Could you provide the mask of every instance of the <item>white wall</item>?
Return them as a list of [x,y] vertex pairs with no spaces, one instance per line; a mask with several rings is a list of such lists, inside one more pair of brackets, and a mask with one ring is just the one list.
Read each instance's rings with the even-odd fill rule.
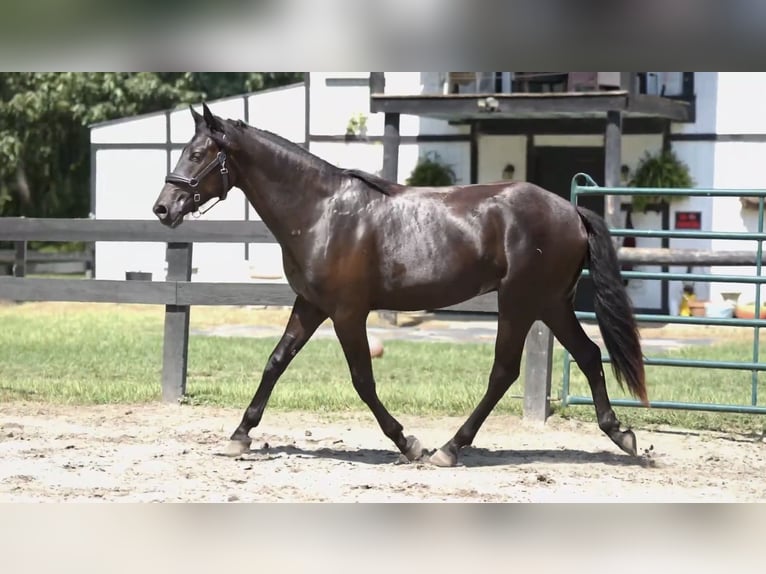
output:
[[[162,150],[144,150],[132,149],[124,150],[111,149],[97,151],[95,155],[96,217],[102,219],[144,220],[154,218],[151,208],[162,186],[166,172],[166,152]],[[163,244],[136,242],[97,242],[95,252],[96,279],[124,280],[126,271],[143,271],[153,273],[154,278],[165,279],[165,252]],[[130,133],[130,129],[117,130],[118,135]]]
[[[761,104],[766,88],[766,73],[724,72],[695,72],[696,119],[693,124],[682,124],[673,128],[674,133],[724,134],[729,135],[766,133],[766,111]],[[766,172],[763,168],[763,159],[766,155],[766,144],[762,142],[678,141],[672,144],[679,157],[689,165],[696,187],[741,189],[766,188]],[[687,201],[673,204],[673,210],[702,210],[702,228],[717,231],[757,231],[757,212],[743,208],[739,198],[691,198]],[[690,247],[717,251],[734,250],[755,250],[755,242],[724,240],[671,240],[671,247]],[[753,301],[755,292],[753,285],[714,283],[697,285],[698,296],[716,300],[722,292],[742,291],[741,301]],[[716,274],[755,275],[755,267],[714,266],[706,270],[694,270]]]
[[257,128],[270,131],[296,143],[303,143],[305,138],[305,86],[301,84],[259,92],[248,97],[249,116],[248,123]]
[[[766,172],[763,167],[766,154],[766,144],[758,142],[716,142],[715,147],[715,174],[714,187],[725,189],[766,189]],[[757,209],[744,209],[739,198],[713,198],[713,229],[724,231],[741,232],[757,232]],[[741,291],[741,302],[753,302],[755,295],[754,286],[745,284],[716,284],[711,295],[716,296],[725,291]],[[754,241],[742,240],[712,240],[712,249],[717,251],[736,250],[756,251],[757,245]],[[724,274],[755,275],[755,267],[714,267],[711,272]],[[762,288],[761,301],[766,301],[766,292]]]
[[[120,144],[120,149],[97,149],[95,153],[95,217],[99,219],[125,219],[154,220],[151,208],[163,185],[167,169],[166,138],[169,130],[171,144],[177,148],[187,143],[194,134],[194,122],[187,106],[179,109],[97,125],[91,131],[91,141],[98,146]],[[193,251],[193,281],[284,281],[280,247],[275,244],[249,244],[249,261],[245,257],[245,244],[197,243]],[[304,137],[304,89],[301,85],[247,95],[250,123],[302,144]],[[126,271],[149,271],[155,280],[163,281],[166,275],[165,246],[159,243],[97,242],[96,247],[96,279],[124,279]],[[230,220],[259,219],[239,189],[233,188],[226,199],[198,218],[210,220]],[[212,112],[225,118],[246,119],[246,101],[244,95],[208,103]],[[181,148],[170,151],[170,168],[174,167],[181,153]],[[156,148],[146,150],[147,144]],[[201,112],[201,104],[194,108]]]
[[507,164],[513,164],[515,169],[514,180],[523,181],[527,180],[526,167],[526,152],[527,140],[526,136],[508,136],[480,135],[478,139],[478,183],[489,183],[503,179],[502,172]]
[[761,134],[766,133],[766,108],[763,103],[766,92],[766,72],[718,72],[718,79],[716,132],[724,134],[749,134],[754,133]]
[[719,72],[694,72],[694,87],[696,98],[696,117],[693,123],[672,124],[672,133],[682,133],[686,134],[697,133],[716,133],[716,127],[718,108],[718,84]]
[[125,144],[129,143],[150,144],[164,144],[166,140],[166,118],[164,113],[140,116],[96,125],[90,131],[91,143],[96,144]]
[[327,79],[365,79],[369,77],[368,73],[341,72],[312,72],[310,76],[310,134],[315,135],[344,135],[350,119],[357,114],[364,114],[368,116],[368,135],[382,135],[383,131],[382,119],[375,121],[370,117],[369,104],[369,84],[350,86],[327,85]]

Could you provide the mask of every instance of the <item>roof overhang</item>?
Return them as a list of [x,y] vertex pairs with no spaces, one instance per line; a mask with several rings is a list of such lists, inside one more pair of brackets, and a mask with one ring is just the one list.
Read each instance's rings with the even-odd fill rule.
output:
[[457,123],[496,119],[547,118],[601,118],[611,111],[621,111],[624,117],[660,118],[680,122],[693,121],[693,106],[686,101],[657,96],[631,93],[627,91],[616,91],[498,94],[398,95],[371,93],[370,112],[407,114],[441,119]]

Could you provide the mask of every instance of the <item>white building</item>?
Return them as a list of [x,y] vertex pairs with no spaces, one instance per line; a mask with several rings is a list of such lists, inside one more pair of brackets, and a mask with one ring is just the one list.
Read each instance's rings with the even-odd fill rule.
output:
[[[766,171],[760,169],[766,150],[766,112],[758,100],[766,90],[766,73],[698,72],[626,73],[565,73],[563,79],[534,73],[360,72],[311,72],[304,83],[208,103],[215,114],[248,122],[308,146],[310,151],[339,166],[354,167],[390,176],[393,165],[397,181],[404,182],[421,156],[434,151],[453,168],[459,183],[497,181],[511,165],[514,179],[532,181],[568,197],[571,176],[582,170],[604,183],[606,112],[621,105],[622,128],[618,164],[634,168],[646,152],[655,152],[669,144],[689,166],[697,187],[766,188]],[[175,110],[94,125],[91,134],[93,163],[92,202],[96,219],[152,219],[151,207],[169,171],[192,134],[193,123],[187,107]],[[198,244],[194,251],[195,281],[283,281],[279,245]],[[157,244],[99,243],[96,248],[96,278],[123,279],[126,271],[152,271],[155,280],[165,279],[164,245]],[[703,230],[755,230],[757,211],[745,208],[737,198],[692,198],[672,203],[666,217],[672,229],[676,211],[701,211]],[[682,286],[654,281],[630,281],[629,290],[637,308],[665,313],[676,308]],[[226,201],[201,217],[209,220],[259,219],[240,192],[233,190]],[[756,245],[720,240],[670,240],[670,246],[709,249],[754,249]],[[698,296],[715,298],[721,291],[742,290],[744,300],[752,299],[752,285],[697,285]],[[663,215],[651,212],[632,216],[635,227],[661,228]],[[365,117],[366,128],[347,135],[353,118]],[[639,95],[627,94],[625,81],[640,82]],[[712,272],[753,273],[751,268],[723,268]],[[660,240],[638,239],[638,246],[660,246]],[[386,144],[399,160],[383,162]],[[389,121],[388,137],[384,137],[386,117]],[[497,108],[487,114],[486,103]]]

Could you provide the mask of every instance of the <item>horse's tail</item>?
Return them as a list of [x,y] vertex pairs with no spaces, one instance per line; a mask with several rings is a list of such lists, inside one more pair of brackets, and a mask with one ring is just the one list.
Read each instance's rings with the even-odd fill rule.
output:
[[641,400],[644,405],[648,406],[644,365],[639,333],[633,312],[633,308],[621,277],[618,259],[606,222],[597,214],[585,208],[576,207],[588,231],[589,269],[595,289],[594,304],[595,313],[604,342],[611,359],[612,369],[617,380],[621,387],[626,384],[631,394]]

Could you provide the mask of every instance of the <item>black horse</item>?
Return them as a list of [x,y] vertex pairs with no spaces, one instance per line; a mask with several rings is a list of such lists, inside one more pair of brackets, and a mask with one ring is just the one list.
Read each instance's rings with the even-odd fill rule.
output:
[[494,360],[485,395],[453,437],[429,457],[432,463],[443,466],[456,465],[461,447],[471,444],[482,423],[518,376],[525,337],[534,321],[542,319],[571,354],[589,381],[600,428],[626,453],[637,454],[634,432],[622,429],[608,399],[599,347],[584,333],[573,311],[573,295],[586,259],[595,285],[595,311],[617,380],[646,405],[647,399],[640,339],[608,229],[601,217],[528,182],[511,182],[431,188],[402,186],[362,171],[340,169],[275,134],[215,116],[204,104],[202,116],[191,109],[197,128],[152,209],[161,222],[173,228],[211,199],[223,200],[232,186],[242,190],[282,248],[285,276],[297,296],[284,333],[267,362],[258,389],[231,438],[230,451],[233,456],[249,450],[249,432],[258,425],[276,381],[324,320],[330,318],[344,353],[355,390],[374,415],[384,433],[410,461],[424,455],[418,439],[403,434],[403,428],[378,399],[366,332],[366,320],[370,311],[383,309],[403,311],[442,308],[494,290],[498,298],[498,325]]

